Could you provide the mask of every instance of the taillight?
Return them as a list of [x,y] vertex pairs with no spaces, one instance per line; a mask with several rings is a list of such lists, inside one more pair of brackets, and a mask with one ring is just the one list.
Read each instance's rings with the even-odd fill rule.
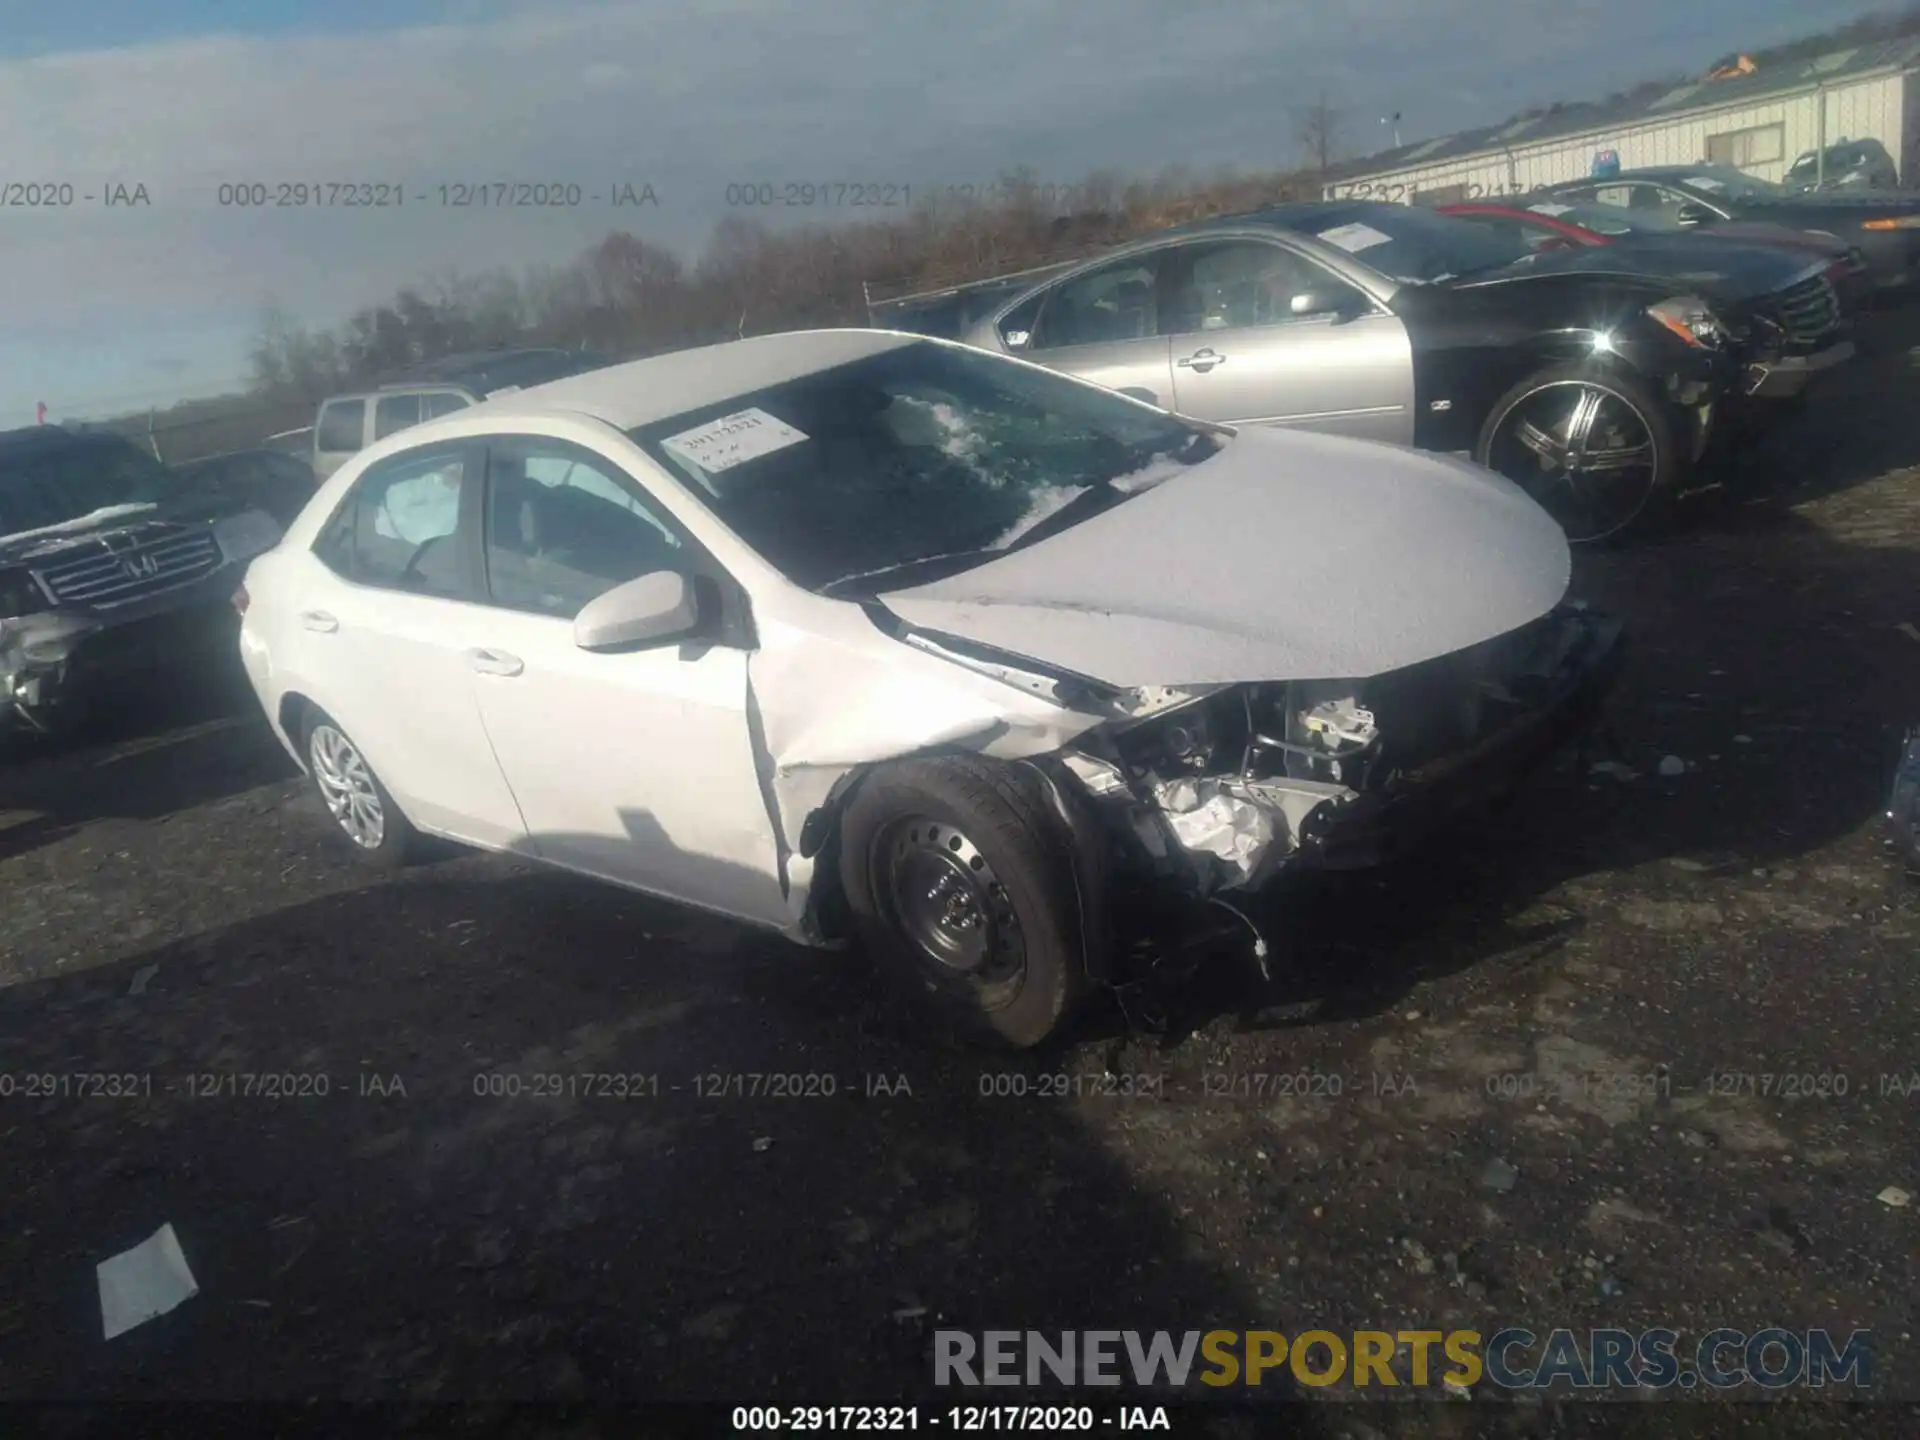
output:
[[230,598],[230,602],[237,615],[244,617],[247,611],[249,603],[249,596],[246,588],[243,584],[237,587]]

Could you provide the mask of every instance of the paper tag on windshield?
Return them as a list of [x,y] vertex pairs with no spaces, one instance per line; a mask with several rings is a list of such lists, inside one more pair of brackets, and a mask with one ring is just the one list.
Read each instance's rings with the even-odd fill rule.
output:
[[713,475],[743,463],[805,441],[808,436],[759,408],[748,408],[722,417],[694,429],[661,440],[663,447]]
[[1319,238],[1351,253],[1356,253],[1382,244],[1389,243],[1392,237],[1366,224],[1357,222],[1335,227],[1318,233]]
[[1567,213],[1572,207],[1551,203],[1539,203],[1529,207],[1533,212],[1553,216]]

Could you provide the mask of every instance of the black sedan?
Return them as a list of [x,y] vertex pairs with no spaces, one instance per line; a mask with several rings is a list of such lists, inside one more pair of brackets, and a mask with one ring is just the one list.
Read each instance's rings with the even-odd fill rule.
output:
[[1542,188],[1528,203],[1552,199],[1620,205],[1659,214],[1688,228],[1709,228],[1730,222],[1762,222],[1787,226],[1837,240],[1862,252],[1875,285],[1883,291],[1910,288],[1920,279],[1920,195],[1888,192],[1798,192],[1749,176],[1733,167],[1706,165],[1639,169]]
[[244,508],[252,507],[264,510],[283,526],[289,525],[317,488],[312,466],[300,456],[269,449],[238,451],[179,463],[173,467],[184,489],[217,495]]

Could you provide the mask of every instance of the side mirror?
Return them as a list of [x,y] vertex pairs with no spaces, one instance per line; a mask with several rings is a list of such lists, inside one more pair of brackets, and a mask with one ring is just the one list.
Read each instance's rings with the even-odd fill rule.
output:
[[1707,223],[1714,218],[1714,213],[1701,204],[1690,202],[1683,202],[1678,209],[1675,218],[1677,224],[1688,227],[1699,226]]
[[574,641],[580,649],[601,650],[667,642],[688,636],[698,628],[701,618],[696,590],[689,577],[677,571],[663,570],[649,573],[610,589],[587,604],[574,620]]
[[1289,312],[1296,317],[1329,316],[1337,320],[1352,319],[1366,312],[1366,303],[1359,292],[1341,290],[1329,293],[1310,292],[1292,295],[1288,303]]

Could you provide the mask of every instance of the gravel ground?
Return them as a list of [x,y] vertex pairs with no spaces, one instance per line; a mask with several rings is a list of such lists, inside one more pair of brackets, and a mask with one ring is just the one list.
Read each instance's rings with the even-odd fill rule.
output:
[[[1188,1023],[1155,1037],[1102,1015],[1063,1053],[1020,1061],[928,1049],[843,956],[808,954],[710,919],[494,857],[460,856],[374,884],[339,857],[289,763],[252,713],[208,700],[115,740],[15,755],[1,772],[0,1143],[9,1202],[0,1236],[0,1393],[12,1398],[877,1400],[926,1390],[932,1328],[1574,1328],[1872,1330],[1879,1397],[1920,1399],[1915,1210],[1876,1199],[1889,1185],[1920,1193],[1920,887],[1893,863],[1876,823],[1900,729],[1920,714],[1920,434],[1904,318],[1815,407],[1647,544],[1579,559],[1578,591],[1630,619],[1634,652],[1612,711],[1616,768],[1596,772],[1564,756],[1502,820],[1386,872],[1293,887],[1270,898],[1271,984],[1223,962],[1194,982]],[[172,1314],[103,1343],[93,1265],[172,1222],[201,1291]],[[33,1075],[133,1075],[138,1096],[26,1095]],[[801,1095],[753,1096],[736,1076],[786,1076]],[[1467,1434],[1459,1406],[1408,1426]],[[1358,1425],[1321,1406],[1306,1433]]]

